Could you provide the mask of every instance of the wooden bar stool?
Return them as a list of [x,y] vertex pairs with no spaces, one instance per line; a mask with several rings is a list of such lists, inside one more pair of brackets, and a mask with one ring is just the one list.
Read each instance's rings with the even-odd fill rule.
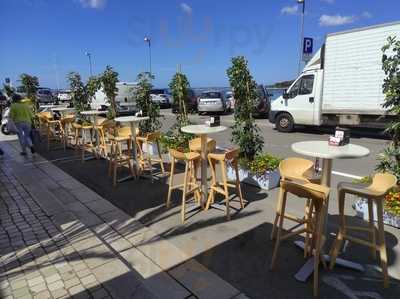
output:
[[47,142],[47,150],[50,150],[50,145],[52,141],[63,142],[63,137],[64,133],[63,131],[63,127],[60,120],[55,120],[52,115],[51,112],[41,112],[39,119],[41,119],[45,129],[45,134]]
[[74,114],[70,114],[65,116],[64,116],[60,119],[62,128],[63,128],[63,132],[62,140],[63,138],[64,151],[70,144],[70,139],[74,137],[74,133],[73,135],[71,131],[72,124],[75,120],[75,116]]
[[[279,165],[281,180],[287,180],[305,182],[320,184],[320,178],[314,176],[314,164],[312,161],[302,158],[292,157],[281,161]],[[311,212],[312,214],[313,209],[311,205],[311,200],[307,198],[305,206],[305,213],[304,217],[300,218],[296,216],[286,213],[282,216],[296,223],[299,225],[308,225],[308,218],[312,217]],[[279,218],[282,214],[280,210],[283,190],[280,187],[276,211],[276,215],[270,237],[272,241],[276,236],[277,225],[279,220]],[[306,232],[305,239],[304,256],[306,257],[308,254],[309,246],[309,240],[310,236]]]
[[[209,209],[210,204],[214,202],[215,193],[220,193],[225,197],[226,207],[226,212],[227,220],[230,220],[230,203],[229,196],[230,196],[228,187],[236,188],[236,191],[239,197],[241,207],[243,210],[244,206],[242,194],[239,177],[238,166],[239,149],[232,149],[221,153],[209,153],[208,158],[209,164],[211,168],[211,175],[212,181],[209,193],[205,210]],[[231,164],[235,171],[236,178],[234,184],[228,183],[227,174],[227,163]],[[216,167],[217,164],[220,164],[221,168],[222,182],[217,180]]]
[[[299,183],[288,180],[281,180],[281,184],[282,196],[280,202],[280,206],[277,213],[279,213],[279,219],[278,228],[275,246],[270,267],[272,271],[275,265],[280,245],[282,241],[290,237],[305,233],[309,233],[313,235],[314,251],[314,295],[318,296],[318,291],[319,264],[321,260],[325,267],[325,262],[322,257],[321,253],[321,249],[324,241],[323,230],[326,214],[330,189],[326,186],[305,182]],[[314,217],[310,218],[306,218],[307,224],[302,228],[294,230],[300,226],[297,225],[289,230],[284,236],[283,233],[283,224],[286,217],[282,217],[285,213],[287,197],[288,192],[302,198],[310,199],[312,203],[311,206],[314,211]]]
[[[171,195],[173,190],[182,188],[182,192],[181,217],[182,224],[185,222],[186,206],[186,198],[188,194],[194,193],[195,199],[200,206],[201,204],[201,189],[200,185],[196,182],[195,174],[201,158],[200,154],[195,152],[184,153],[170,148],[171,167],[168,193],[166,203],[166,207],[169,208],[170,204]],[[175,163],[179,160],[185,162],[185,167],[184,180],[183,184],[173,185],[173,180],[175,172]]]
[[[387,173],[378,173],[374,175],[372,182],[369,186],[364,186],[357,184],[347,183],[343,182],[338,184],[338,195],[340,224],[339,231],[331,251],[331,257],[330,270],[334,267],[338,253],[344,240],[346,239],[353,242],[369,247],[374,258],[376,257],[376,251],[379,251],[382,270],[384,281],[384,288],[388,287],[389,280],[388,276],[386,244],[385,242],[383,216],[383,204],[385,197],[391,189],[395,187],[397,183],[397,179],[394,175]],[[369,223],[369,227],[350,226],[346,225],[344,212],[345,198],[345,194],[352,194],[368,199]],[[351,230],[366,231],[370,233],[371,239],[369,241],[351,236],[347,233],[347,230]],[[375,202],[377,210],[378,238],[378,243],[377,245],[375,232],[376,228],[374,223],[373,206]]]
[[94,142],[93,129],[93,125],[91,124],[83,124],[81,125],[80,126],[80,141],[79,146],[81,153],[81,161],[83,162],[87,159],[86,157],[86,153],[87,151],[91,151],[93,156],[95,156],[95,158],[98,158],[96,147]]
[[[137,144],[137,148],[139,153],[138,158],[140,166],[144,170],[147,166],[151,176],[151,180],[153,183],[153,166],[154,162],[160,165],[161,172],[163,175],[165,171],[161,154],[160,146],[159,141],[161,136],[160,132],[151,132],[153,133],[148,133],[144,136],[136,136]],[[157,149],[157,156],[152,155],[150,151],[150,145],[156,145]],[[143,151],[142,146],[145,146],[146,152]]]
[[114,132],[116,125],[115,121],[113,120],[104,120],[100,125],[96,125],[95,128],[97,130],[99,139],[98,152],[99,156],[101,156],[105,158],[110,158],[110,152],[112,144],[111,143],[111,139],[115,136],[115,132]]
[[[116,187],[117,183],[117,172],[120,167],[127,165],[129,169],[131,175],[127,177],[122,179],[123,180],[133,177],[137,176],[133,168],[131,160],[132,160],[132,142],[131,131],[130,127],[122,127],[117,129],[114,137],[110,138],[112,144],[111,148],[109,170],[109,175],[113,174],[112,175],[113,181],[113,186]],[[126,145],[126,148],[123,148],[123,145]]]

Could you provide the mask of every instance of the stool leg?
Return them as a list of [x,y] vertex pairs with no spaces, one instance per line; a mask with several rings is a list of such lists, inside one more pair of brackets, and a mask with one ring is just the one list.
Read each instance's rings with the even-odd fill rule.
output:
[[166,203],[166,207],[169,208],[170,206],[170,202],[171,196],[173,185],[173,180],[175,165],[175,160],[172,156],[171,158],[171,163],[170,176],[169,183],[168,194]]
[[[369,227],[371,231],[370,233],[371,237],[371,240],[374,245],[376,245],[376,234],[375,230],[376,230],[374,222],[373,208],[373,204],[372,199],[368,199],[368,204],[369,222]],[[371,246],[371,254],[373,259],[376,259],[376,248],[372,248]]]
[[128,155],[128,166],[131,176],[134,177],[136,176],[136,174],[133,169],[133,166],[131,162],[131,155],[132,149],[131,142],[128,141],[127,144],[127,149],[129,154]]
[[312,226],[310,225],[312,220],[313,205],[311,200],[309,199],[307,199],[305,207],[305,227],[306,231],[305,236],[304,258],[305,258],[308,256],[310,241],[310,234],[309,232]]
[[387,253],[386,248],[385,235],[383,219],[383,202],[382,200],[378,200],[376,201],[377,207],[378,224],[379,244],[379,251],[382,270],[382,271],[384,278],[384,287],[387,288],[389,284],[388,272],[387,265]]
[[330,269],[332,270],[335,264],[336,260],[338,254],[344,239],[346,231],[345,224],[344,206],[345,198],[345,193],[340,191],[338,199],[339,203],[339,212],[340,224],[338,234],[332,248],[331,252],[331,256]]
[[205,208],[206,212],[209,208],[210,204],[214,202],[214,192],[215,192],[213,188],[214,187],[216,186],[216,164],[212,159],[208,158],[209,163],[211,171],[211,186],[207,200],[206,206]]
[[324,212],[325,208],[323,204],[318,204],[318,206],[316,206],[317,210],[317,221],[315,229],[316,241],[315,247],[314,264],[314,273],[313,290],[314,296],[318,296],[319,286],[319,271],[320,255],[322,243],[323,229],[324,219]]
[[240,181],[239,176],[238,166],[237,161],[234,161],[233,164],[235,172],[236,180],[235,182],[237,191],[238,192],[241,208],[242,209],[244,209],[244,205],[242,193]]
[[149,168],[150,172],[151,181],[153,184],[153,175],[152,162],[152,158],[151,158],[149,142],[146,142],[147,158],[149,164]]
[[186,161],[185,168],[184,180],[183,187],[182,201],[181,214],[181,220],[183,224],[185,222],[186,204],[186,197],[188,178],[189,167],[189,163],[190,162]]
[[281,214],[280,208],[282,204],[283,193],[285,192],[283,190],[280,186],[279,192],[277,206],[276,210],[276,214],[273,226],[270,237],[271,240],[275,239],[276,235],[276,231],[279,218]]
[[164,166],[161,153],[159,141],[157,139],[156,143],[158,154],[159,160],[160,158],[160,163],[161,173],[164,174],[165,172]]
[[275,245],[273,254],[270,267],[271,271],[275,266],[275,265],[280,245],[282,232],[284,219],[283,215],[285,214],[285,208],[286,204],[287,192],[281,189],[282,193],[282,197],[280,201],[279,212],[280,216],[279,217],[279,222],[277,234],[277,239]]
[[226,212],[227,220],[230,220],[230,208],[229,193],[227,183],[227,172],[226,165],[224,161],[221,161],[220,163],[221,167],[222,177],[225,196],[226,206]]

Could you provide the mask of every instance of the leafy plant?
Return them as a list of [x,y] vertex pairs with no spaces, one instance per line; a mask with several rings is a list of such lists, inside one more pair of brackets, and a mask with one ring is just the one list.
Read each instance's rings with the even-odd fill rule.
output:
[[90,110],[91,101],[96,91],[99,89],[100,85],[98,78],[94,77],[90,77],[86,85],[82,82],[81,77],[79,74],[80,73],[72,72],[68,74],[67,79],[69,82],[71,94],[71,99],[74,107],[77,113],[77,122],[84,122],[80,117],[80,112],[87,110]]
[[230,85],[234,93],[235,103],[235,107],[234,114],[235,122],[232,133],[232,142],[238,145],[241,151],[241,156],[248,160],[253,160],[257,153],[261,152],[264,142],[260,134],[260,130],[255,123],[252,113],[256,98],[257,98],[257,87],[256,83],[253,79],[248,68],[246,59],[242,56],[232,58],[232,66],[226,71],[229,78]]
[[[107,100],[110,104],[110,105],[107,117],[110,119],[116,118],[117,112],[116,98],[118,91],[118,87],[117,89],[116,84],[118,81],[118,73],[114,71],[112,67],[110,66],[106,66],[106,68],[102,75],[97,79],[100,81],[107,99]],[[96,87],[96,82],[93,82],[94,87]]]
[[242,168],[250,170],[250,172],[256,175],[257,176],[262,176],[268,171],[272,171],[278,168],[279,164],[281,161],[281,159],[277,157],[267,153],[261,153],[263,154],[258,154],[251,160],[249,160],[243,157],[239,160],[239,164],[240,164]]
[[395,174],[399,180],[400,178],[400,40],[397,40],[396,37],[389,37],[386,44],[382,48],[383,55],[382,58],[382,68],[386,76],[383,85],[383,92],[385,95],[385,101],[382,106],[387,110],[388,114],[392,114],[394,119],[388,126],[386,130],[392,137],[392,141],[389,145],[378,157],[379,163],[377,166],[377,170],[381,171],[385,171]]
[[177,123],[179,128],[190,124],[188,114],[188,105],[187,101],[188,97],[188,90],[190,87],[189,81],[185,75],[179,72],[177,72],[173,77],[169,85],[172,94],[173,100],[178,105]]
[[160,109],[158,105],[152,101],[151,95],[151,91],[152,87],[151,80],[155,78],[149,72],[144,72],[139,74],[137,78],[138,82],[136,93],[136,100],[137,108],[142,112],[143,116],[148,116],[150,119],[139,123],[140,134],[144,134],[157,131],[161,128],[160,115]]
[[385,201],[384,206],[385,210],[397,216],[400,216],[400,192],[396,191],[392,191],[385,197]]
[[38,110],[39,104],[37,100],[37,93],[39,86],[39,81],[37,77],[29,75],[29,74],[24,73],[20,75],[20,81],[23,89],[26,94],[26,97],[30,99],[34,105],[34,111],[35,113],[37,108]]
[[167,133],[162,135],[161,144],[164,149],[175,149],[184,152],[189,152],[189,141],[196,137],[192,134],[182,132],[181,129],[183,127],[191,124],[188,115],[188,108],[187,104],[188,94],[188,90],[190,87],[189,81],[185,75],[179,72],[177,72],[173,77],[169,85],[174,101],[178,106],[177,120],[175,124],[169,129]]

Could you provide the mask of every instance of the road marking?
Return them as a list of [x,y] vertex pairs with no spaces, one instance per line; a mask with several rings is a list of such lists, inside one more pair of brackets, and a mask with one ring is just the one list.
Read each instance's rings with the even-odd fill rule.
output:
[[332,174],[339,176],[347,177],[350,178],[358,180],[362,179],[364,177],[354,175],[341,172],[336,171],[332,171]]

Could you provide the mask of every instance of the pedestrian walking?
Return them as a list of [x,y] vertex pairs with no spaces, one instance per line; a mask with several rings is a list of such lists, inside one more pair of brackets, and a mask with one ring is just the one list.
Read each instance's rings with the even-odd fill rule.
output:
[[23,101],[21,96],[16,93],[13,97],[13,102],[10,109],[10,117],[14,122],[16,127],[19,140],[21,147],[21,155],[27,155],[26,148],[29,147],[33,155],[35,152],[32,141],[31,136],[31,131],[33,119],[33,114],[31,106],[27,102]]

